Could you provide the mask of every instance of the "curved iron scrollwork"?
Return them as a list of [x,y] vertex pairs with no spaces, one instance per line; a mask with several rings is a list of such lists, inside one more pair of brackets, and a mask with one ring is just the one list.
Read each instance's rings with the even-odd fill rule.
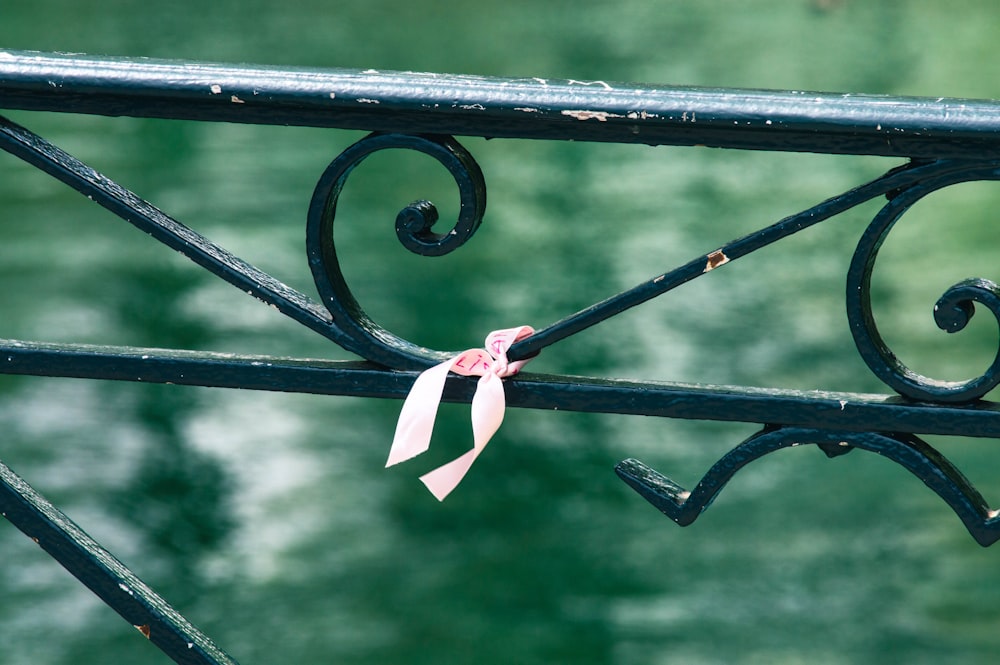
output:
[[429,155],[442,164],[454,178],[460,194],[460,208],[457,222],[451,230],[440,234],[432,229],[439,218],[434,204],[425,200],[415,201],[399,212],[395,224],[396,234],[403,246],[414,253],[426,256],[442,256],[460,247],[479,229],[486,208],[486,186],[482,172],[471,154],[453,138],[448,136],[391,134],[374,133],[352,145],[331,162],[317,184],[308,213],[307,234],[307,250],[310,268],[323,303],[333,316],[333,323],[343,334],[341,345],[369,360],[397,369],[422,369],[445,359],[447,354],[418,346],[391,333],[371,320],[354,298],[341,270],[334,242],[334,221],[338,199],[350,173],[366,158],[377,151],[392,149],[410,149]]
[[[692,524],[740,469],[773,451],[813,443],[833,458],[859,448],[889,458],[916,476],[950,506],[977,542],[986,547],[1000,539],[1000,517],[953,464],[917,435],[1000,438],[1000,404],[982,399],[1000,383],[1000,351],[982,375],[966,381],[939,381],[906,368],[881,337],[872,312],[871,277],[881,245],[904,213],[928,194],[964,181],[1000,181],[1000,103],[962,100],[874,99],[848,95],[819,95],[809,101],[794,93],[591,85],[578,82],[457,77],[414,80],[410,75],[346,71],[309,72],[238,68],[198,63],[196,78],[189,63],[123,61],[4,51],[0,56],[0,108],[376,130],[339,154],[317,181],[306,225],[308,261],[320,303],[251,265],[29,130],[0,116],[0,148],[61,181],[221,279],[365,360],[338,361],[0,340],[0,373],[92,378],[386,398],[404,398],[419,371],[449,355],[408,342],[374,322],[355,299],[342,272],[333,236],[338,199],[352,171],[372,154],[385,150],[413,150],[434,158],[454,179],[461,203],[457,221],[442,232],[433,203],[415,200],[396,215],[395,234],[408,251],[436,257],[462,246],[482,224],[486,203],[486,183],[477,162],[451,135],[551,140],[556,139],[886,156],[913,160],[864,184],[721,246],[542,328],[510,347],[508,359],[521,359],[765,247],[881,196],[889,198],[862,234],[847,272],[846,317],[859,353],[874,374],[900,396],[697,385],[519,373],[505,388],[507,404],[520,407],[755,423],[764,427],[717,461],[690,492],[636,459],[619,462],[615,471],[631,487],[679,525]],[[0,462],[0,511],[176,662],[216,665],[233,661],[18,476]],[[964,329],[979,303],[1000,321],[1000,285],[977,276],[949,287],[934,306],[935,322],[948,333]],[[475,377],[454,377],[444,389],[444,401],[470,402],[475,391]]]
[[980,494],[957,468],[933,447],[912,434],[894,434],[845,432],[799,428],[773,428],[767,427],[743,442],[714,464],[694,489],[689,491],[638,460],[628,459],[619,463],[615,470],[622,479],[655,507],[680,525],[685,526],[694,522],[712,503],[725,486],[738,471],[750,463],[774,451],[806,444],[816,444],[831,458],[845,454],[856,448],[873,452],[894,461],[920,479],[952,508],[977,542],[985,548],[1000,539],[1000,517],[998,511],[991,509]]
[[[1000,431],[1000,405],[984,404],[980,399],[1000,382],[1000,353],[982,376],[963,382],[936,381],[916,374],[899,362],[880,336],[872,315],[870,285],[878,250],[901,215],[928,193],[963,181],[1000,179],[1000,163],[942,159],[910,162],[860,186],[729,243],[545,327],[511,347],[509,358],[520,359],[791,235],[880,196],[890,198],[862,235],[848,272],[847,307],[849,326],[862,357],[875,374],[903,398],[761,391],[522,374],[510,383],[510,404],[530,407],[758,422],[768,426],[718,462],[691,495],[665,477],[630,459],[617,466],[619,475],[679,524],[689,524],[707,507],[735,471],[768,452],[800,442],[815,443],[833,456],[858,447],[890,457],[925,481],[953,508],[983,546],[998,539],[995,515],[956,468],[914,434],[925,433],[997,436]],[[453,137],[424,134],[373,133],[347,148],[331,162],[316,185],[306,224],[308,262],[322,303],[316,302],[233,255],[21,126],[0,118],[0,146],[63,181],[214,274],[365,359],[366,363],[324,363],[291,359],[217,358],[207,354],[142,352],[141,371],[116,372],[105,366],[129,367],[136,350],[49,346],[9,341],[1,345],[8,360],[4,372],[93,377],[385,397],[402,397],[416,372],[446,358],[449,354],[413,344],[373,322],[355,299],[342,272],[333,238],[337,203],[352,171],[371,154],[384,150],[414,150],[433,157],[451,174],[459,191],[460,209],[457,221],[448,231],[436,230],[437,210],[429,201],[415,201],[398,213],[394,229],[401,243],[413,253],[436,257],[462,246],[481,225],[486,203],[486,184],[476,161]],[[944,331],[962,330],[979,302],[1000,319],[1000,286],[976,277],[949,288],[935,306],[935,319]],[[454,401],[470,400],[472,381],[456,377],[444,398]],[[270,369],[267,379],[260,379],[262,364]],[[721,415],[710,404],[733,409]]]
[[[871,311],[870,280],[879,248],[894,225],[909,208],[929,193],[960,182],[1000,179],[998,164],[951,160],[913,161],[858,187],[734,241],[537,331],[511,348],[511,359],[524,357],[789,236],[882,195],[890,198],[862,235],[848,273],[847,308],[849,323],[860,353],[875,374],[906,399],[896,402],[858,395],[752,393],[745,389],[725,389],[522,374],[510,385],[510,403],[521,406],[771,423],[720,460],[691,493],[634,459],[618,464],[617,474],[680,525],[690,524],[712,501],[735,471],[769,452],[803,442],[815,443],[833,457],[858,447],[887,456],[923,480],[953,508],[979,543],[989,545],[999,537],[995,515],[965,478],[946,459],[914,435],[919,432],[995,436],[1000,435],[1000,410],[977,401],[1000,382],[1000,355],[981,377],[960,383],[938,381],[918,375],[902,365],[880,337]],[[455,226],[444,232],[436,230],[437,210],[429,201],[416,201],[399,212],[394,226],[398,239],[408,250],[424,256],[440,256],[460,247],[480,228],[486,204],[486,183],[474,157],[451,136],[373,133],[347,148],[331,162],[316,184],[306,226],[308,260],[322,303],[317,303],[233,255],[21,126],[0,118],[0,147],[58,178],[218,276],[374,364],[337,364],[271,359],[269,379],[260,380],[261,359],[217,358],[210,354],[142,353],[141,371],[112,372],[100,364],[111,357],[121,369],[135,350],[53,347],[12,342],[3,348],[9,360],[5,372],[82,376],[387,397],[402,397],[414,373],[444,359],[449,354],[412,344],[373,322],[355,299],[340,268],[333,232],[338,200],[351,172],[370,155],[383,150],[414,150],[433,157],[451,174],[458,188],[461,206]],[[1000,286],[978,277],[948,288],[934,309],[939,327],[950,332],[963,329],[979,302],[1000,319]],[[467,401],[472,393],[470,381],[456,377],[445,399]],[[941,427],[931,411],[953,404],[949,417],[970,423],[964,431],[960,425]],[[733,412],[720,415],[712,405],[724,405]]]
[[[1000,346],[992,363],[982,375],[965,381],[942,381],[923,376],[906,367],[884,342],[875,323],[871,302],[871,276],[880,247],[901,216],[923,197],[945,187],[968,181],[1000,179],[1000,171],[994,163],[987,166],[972,164],[963,168],[949,169],[942,174],[912,184],[903,189],[891,193],[891,199],[878,213],[859,241],[848,273],[847,288],[847,310],[850,328],[860,354],[875,375],[894,390],[911,399],[935,402],[969,402],[982,398],[1000,383]],[[1000,286],[984,278],[970,278],[950,287],[934,305],[934,319],[939,328],[950,333],[962,330],[974,314],[976,303],[980,303],[1000,321]]]

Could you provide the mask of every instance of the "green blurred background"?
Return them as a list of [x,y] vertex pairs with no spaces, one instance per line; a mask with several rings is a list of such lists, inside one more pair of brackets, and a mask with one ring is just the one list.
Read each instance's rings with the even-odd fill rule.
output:
[[[444,406],[430,454],[390,470],[382,469],[400,405],[393,401],[0,376],[0,456],[241,663],[938,663],[994,663],[1000,642],[999,550],[979,548],[947,507],[902,468],[860,452],[831,461],[810,446],[783,452],[743,471],[695,526],[679,529],[624,486],[611,470],[617,460],[636,455],[688,487],[755,426],[514,410],[466,481],[441,505],[415,479],[468,445],[468,406]],[[725,2],[264,2],[0,1],[0,48],[271,64],[978,98],[1000,98],[1000,5],[983,0],[924,3],[817,0]],[[406,337],[437,348],[466,348],[496,327],[543,325],[884,172],[899,160],[569,143],[462,139],[486,172],[490,202],[484,225],[466,247],[439,260],[414,257],[398,246],[391,228],[397,209],[416,198],[430,198],[453,217],[458,195],[445,172],[418,155],[378,154],[353,175],[339,209],[338,244],[357,298],[377,321]],[[351,356],[207,274],[43,174],[0,153],[0,336],[332,358]],[[763,386],[885,392],[856,355],[843,312],[843,283],[854,244],[879,205],[876,201],[778,244],[548,350],[531,367],[536,371]],[[314,293],[304,253],[304,216],[312,188],[328,162],[362,133],[13,112],[12,117],[253,263],[306,293]],[[939,379],[974,376],[997,351],[996,322],[984,315],[955,338],[934,328],[931,306],[948,286],[969,276],[1000,278],[993,251],[1000,187],[973,183],[934,194],[907,214],[881,252],[874,285],[878,324],[903,361]],[[167,659],[10,525],[0,523],[0,664],[166,663]],[[1000,459],[991,441],[932,438],[997,505]]]

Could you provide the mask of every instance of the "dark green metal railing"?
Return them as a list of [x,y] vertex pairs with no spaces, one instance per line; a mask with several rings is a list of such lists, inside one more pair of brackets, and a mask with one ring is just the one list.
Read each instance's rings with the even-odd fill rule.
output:
[[[319,179],[306,222],[308,259],[320,300],[294,290],[227,251],[27,129],[0,117],[0,148],[55,177],[219,277],[362,358],[353,362],[222,355],[194,351],[48,344],[0,339],[0,372],[391,398],[403,398],[419,372],[452,354],[416,345],[381,327],[364,312],[342,275],[333,239],[336,203],[354,167],[380,150],[415,150],[434,157],[453,177],[462,199],[457,222],[440,225],[432,203],[419,200],[398,213],[395,229],[401,244],[419,255],[434,256],[457,250],[481,226],[486,200],[486,182],[473,157],[453,136],[705,146],[759,150],[893,156],[907,160],[878,178],[704,254],[536,331],[510,348],[511,359],[527,358],[573,335],[776,242],[874,199],[888,199],[860,237],[847,277],[847,326],[867,367],[893,391],[884,395],[728,387],[523,373],[506,381],[509,406],[757,423],[762,429],[723,457],[690,492],[637,460],[623,460],[615,470],[631,486],[679,525],[693,522],[741,467],[766,454],[798,444],[813,443],[833,458],[859,448],[884,455],[920,478],[952,508],[975,539],[985,547],[1000,538],[1000,519],[959,470],[917,435],[1000,437],[1000,405],[985,399],[1000,381],[1000,353],[980,375],[967,381],[943,381],[920,375],[903,365],[880,335],[870,308],[870,280],[880,247],[898,219],[925,195],[961,182],[1000,180],[1000,102],[626,85],[601,81],[490,78],[352,70],[302,70],[0,51],[0,109],[359,129],[373,132],[337,156]],[[7,517],[178,663],[233,662],[8,468],[0,465],[0,506]],[[1000,318],[1000,286],[978,276],[949,287],[934,308],[935,321],[946,333],[961,330],[979,307]],[[445,401],[470,402],[475,379],[454,377],[445,389]]]

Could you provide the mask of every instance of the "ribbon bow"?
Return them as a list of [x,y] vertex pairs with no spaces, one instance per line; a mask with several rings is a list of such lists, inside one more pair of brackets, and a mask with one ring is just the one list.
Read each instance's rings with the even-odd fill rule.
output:
[[516,374],[529,359],[508,362],[506,352],[513,343],[534,333],[534,329],[527,325],[515,328],[494,331],[486,338],[485,349],[470,349],[421,373],[414,383],[402,407],[386,466],[391,466],[419,455],[429,448],[431,435],[446,379],[449,372],[467,376],[480,376],[471,404],[471,416],[474,442],[473,449],[458,457],[419,478],[440,502],[458,485],[501,424],[504,416],[505,400],[502,378]]

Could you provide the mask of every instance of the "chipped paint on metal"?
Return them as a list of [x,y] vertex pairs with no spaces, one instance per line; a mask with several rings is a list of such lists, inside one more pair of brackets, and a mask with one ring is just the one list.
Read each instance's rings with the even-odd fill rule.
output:
[[724,252],[720,249],[713,252],[707,256],[706,268],[702,271],[706,273],[730,261],[729,257],[726,256]]
[[605,89],[610,91],[614,89],[610,85],[605,82],[601,80],[589,81],[582,81],[573,79],[569,79],[568,82],[571,85],[575,84],[584,86],[599,85]]
[[563,110],[560,114],[572,117],[578,120],[588,120],[595,119],[601,122],[606,122],[608,118],[619,118],[624,116],[603,111],[579,110]]

